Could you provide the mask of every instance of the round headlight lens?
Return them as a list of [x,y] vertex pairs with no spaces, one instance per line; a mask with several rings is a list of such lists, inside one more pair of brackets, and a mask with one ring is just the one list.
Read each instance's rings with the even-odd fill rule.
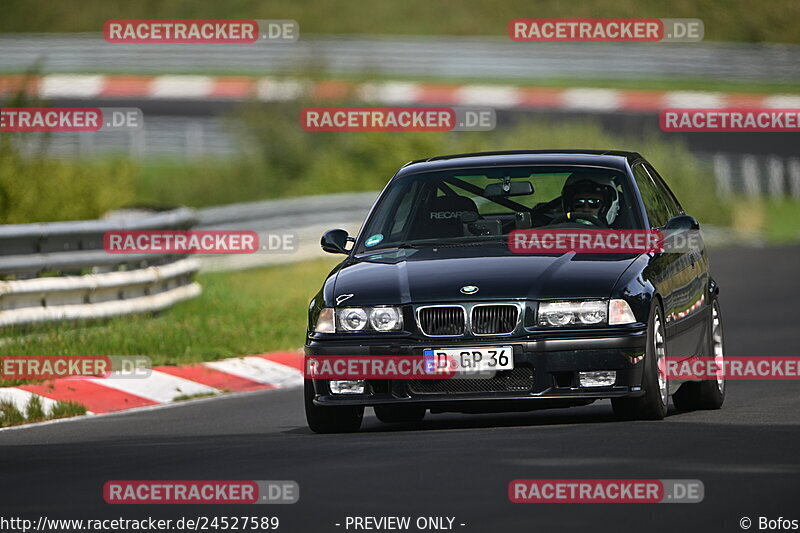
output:
[[389,307],[377,307],[372,309],[370,316],[370,323],[373,328],[378,331],[388,331],[401,328],[401,316],[399,311],[397,308]]
[[344,308],[339,315],[340,323],[344,331],[360,331],[364,329],[367,323],[367,314],[365,310],[361,308]]
[[582,324],[597,324],[605,321],[606,315],[607,303],[600,301],[585,301],[580,304],[578,316]]
[[574,308],[569,302],[554,302],[542,306],[540,314],[544,323],[543,325],[558,326],[563,326],[572,323],[574,319]]

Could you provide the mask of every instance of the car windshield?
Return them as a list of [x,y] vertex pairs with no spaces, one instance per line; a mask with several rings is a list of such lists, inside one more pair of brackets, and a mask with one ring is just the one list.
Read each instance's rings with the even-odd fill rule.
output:
[[356,253],[363,253],[379,249],[447,244],[502,241],[512,230],[554,228],[607,229],[642,229],[627,177],[617,170],[591,167],[566,167],[517,166],[461,169],[415,174],[395,180],[385,191],[362,232]]

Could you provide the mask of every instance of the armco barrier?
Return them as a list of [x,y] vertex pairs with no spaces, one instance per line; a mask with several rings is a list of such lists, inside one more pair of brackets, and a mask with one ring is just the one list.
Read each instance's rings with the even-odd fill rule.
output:
[[138,312],[156,311],[200,294],[202,288],[192,279],[201,264],[197,259],[174,255],[115,255],[106,253],[103,248],[103,234],[110,230],[189,229],[196,224],[195,213],[189,209],[181,209],[153,214],[130,213],[103,220],[12,225],[0,226],[0,327],[47,321],[93,319]]

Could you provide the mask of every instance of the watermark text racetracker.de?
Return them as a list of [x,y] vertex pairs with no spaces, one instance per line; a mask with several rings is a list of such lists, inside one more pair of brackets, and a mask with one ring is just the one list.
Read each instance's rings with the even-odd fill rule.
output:
[[800,380],[800,357],[762,356],[687,357],[686,357],[666,356],[659,362],[667,378],[675,380],[688,380],[692,381],[713,380],[720,378],[727,380]]
[[800,109],[756,108],[669,108],[661,110],[659,120],[660,129],[665,132],[800,132]]
[[0,379],[58,379],[70,377],[91,377],[113,379],[147,378],[151,375],[152,363],[150,358],[146,356],[75,356],[61,355],[43,356],[21,355],[5,355],[0,357]]
[[273,233],[262,235],[250,230],[112,230],[104,234],[103,244],[106,252],[112,254],[250,254],[262,252],[267,253],[290,253],[296,251],[299,244],[297,235],[290,233]]
[[605,18],[530,18],[528,19],[512,19],[508,25],[508,34],[512,41],[519,42],[692,42],[702,41],[704,34],[704,25],[701,19],[685,19],[629,18],[625,19]]
[[509,233],[508,244],[510,251],[517,253],[638,253],[681,253],[701,251],[705,245],[699,230],[618,230],[582,229],[533,229],[531,230],[514,230]]
[[19,131],[23,132],[46,131],[89,131],[112,130],[129,130],[141,128],[144,124],[143,114],[141,110],[137,108],[59,107],[2,107],[0,111],[0,131]]
[[315,107],[302,109],[300,116],[300,124],[303,129],[309,131],[489,131],[494,129],[496,124],[496,114],[493,108],[451,107]]
[[113,480],[105,483],[103,487],[103,498],[107,504],[294,504],[299,500],[300,490],[297,482],[289,480]]
[[104,22],[103,34],[108,43],[219,43],[226,44],[288,42],[296,42],[299,38],[299,24],[294,20],[259,20],[247,19],[241,20],[219,19],[115,19]]
[[640,479],[515,479],[508,484],[508,499],[514,503],[700,503],[704,497],[704,485],[702,481],[694,479],[676,480]]

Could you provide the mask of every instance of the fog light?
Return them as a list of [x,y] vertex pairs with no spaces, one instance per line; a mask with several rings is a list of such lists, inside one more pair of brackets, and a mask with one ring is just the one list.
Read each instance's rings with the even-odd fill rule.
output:
[[590,372],[579,372],[579,382],[581,387],[596,387],[611,386],[615,384],[616,380],[616,371],[592,371]]
[[366,387],[366,380],[330,380],[330,389],[332,394],[364,394]]

